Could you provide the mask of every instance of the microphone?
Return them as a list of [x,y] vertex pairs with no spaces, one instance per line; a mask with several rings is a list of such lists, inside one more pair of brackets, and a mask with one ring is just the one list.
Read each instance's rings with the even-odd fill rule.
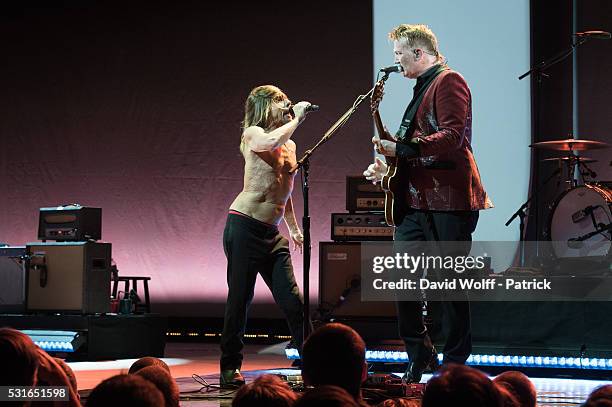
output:
[[606,40],[610,39],[612,36],[612,34],[609,32],[598,30],[594,30],[590,31],[580,32],[575,33],[575,36],[579,38],[588,38]]
[[[305,108],[305,113],[307,113],[320,110],[319,109],[319,105],[316,105],[312,104]],[[295,117],[295,114],[293,110],[293,105],[290,105],[288,108],[288,113]]]
[[403,68],[400,64],[397,64],[383,68],[380,69],[380,73],[381,72],[387,73],[386,74],[403,72]]

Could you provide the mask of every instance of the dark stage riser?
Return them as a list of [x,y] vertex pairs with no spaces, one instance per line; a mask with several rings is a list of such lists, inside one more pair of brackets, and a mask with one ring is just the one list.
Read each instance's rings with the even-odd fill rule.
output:
[[[472,337],[475,354],[519,355],[534,356],[562,356],[600,358],[612,358],[612,323],[612,303],[608,302],[472,302],[471,307]],[[398,336],[394,315],[387,314],[379,317],[359,318],[339,318],[335,321],[350,325],[364,337],[368,348],[372,348],[387,344],[393,344],[402,349]],[[440,323],[441,317],[436,303],[429,303],[430,323],[428,327],[435,343],[442,346],[445,340]]]
[[60,330],[85,332],[87,339],[84,348],[80,348],[74,354],[70,353],[65,354],[69,360],[86,360],[93,361],[97,360],[139,358],[145,356],[164,357],[167,325],[167,318],[157,314],[127,315],[16,315],[0,314],[0,327],[10,327],[20,330]]

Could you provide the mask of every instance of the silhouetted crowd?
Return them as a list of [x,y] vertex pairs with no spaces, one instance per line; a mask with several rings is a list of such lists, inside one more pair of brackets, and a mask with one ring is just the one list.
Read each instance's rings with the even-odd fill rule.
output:
[[[239,388],[232,403],[233,407],[262,406],[274,407],[337,406],[369,406],[363,399],[361,386],[367,376],[367,365],[365,359],[365,343],[356,331],[345,325],[333,323],[317,329],[304,344],[302,355],[302,376],[307,390],[301,395],[292,390],[286,382],[276,375],[263,375]],[[443,365],[427,383],[422,400],[402,398],[388,399],[376,405],[383,407],[408,406],[439,407],[455,406],[496,407],[536,407],[536,389],[528,377],[518,371],[507,371],[491,380],[483,373],[466,365]],[[2,365],[0,372],[0,386],[65,386],[69,392],[69,401],[21,403],[25,406],[81,406],[75,375],[71,369],[63,360],[52,357],[35,345],[27,335],[9,328],[0,328],[0,358]],[[99,383],[89,395],[85,405],[93,407],[120,405],[142,407],[157,406],[174,407],[179,406],[179,389],[166,364],[158,358],[146,357],[138,360],[130,368],[128,373],[116,375]],[[612,385],[605,385],[594,390],[582,406],[588,407],[612,407]]]

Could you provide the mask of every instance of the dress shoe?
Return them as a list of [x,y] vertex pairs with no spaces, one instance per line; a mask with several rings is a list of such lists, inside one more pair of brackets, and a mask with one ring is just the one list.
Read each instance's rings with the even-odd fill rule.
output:
[[241,386],[245,384],[245,379],[241,374],[239,369],[235,369],[233,370],[222,370],[220,374],[220,386],[223,388],[236,388]]
[[434,372],[440,367],[440,365],[437,353],[434,346],[430,353],[428,358],[423,361],[416,361],[410,362],[401,380],[406,383],[419,383],[422,377],[423,372],[428,369]]

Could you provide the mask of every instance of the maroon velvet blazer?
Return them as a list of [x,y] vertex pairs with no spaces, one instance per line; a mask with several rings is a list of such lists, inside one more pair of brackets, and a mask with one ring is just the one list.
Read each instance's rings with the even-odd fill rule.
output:
[[420,157],[408,161],[409,172],[407,198],[409,206],[416,209],[445,211],[464,210],[478,210],[494,207],[482,185],[478,168],[473,155],[471,145],[472,114],[471,109],[471,94],[467,83],[459,73],[448,69],[437,76],[427,90],[413,120],[414,129],[410,140],[418,142]]

